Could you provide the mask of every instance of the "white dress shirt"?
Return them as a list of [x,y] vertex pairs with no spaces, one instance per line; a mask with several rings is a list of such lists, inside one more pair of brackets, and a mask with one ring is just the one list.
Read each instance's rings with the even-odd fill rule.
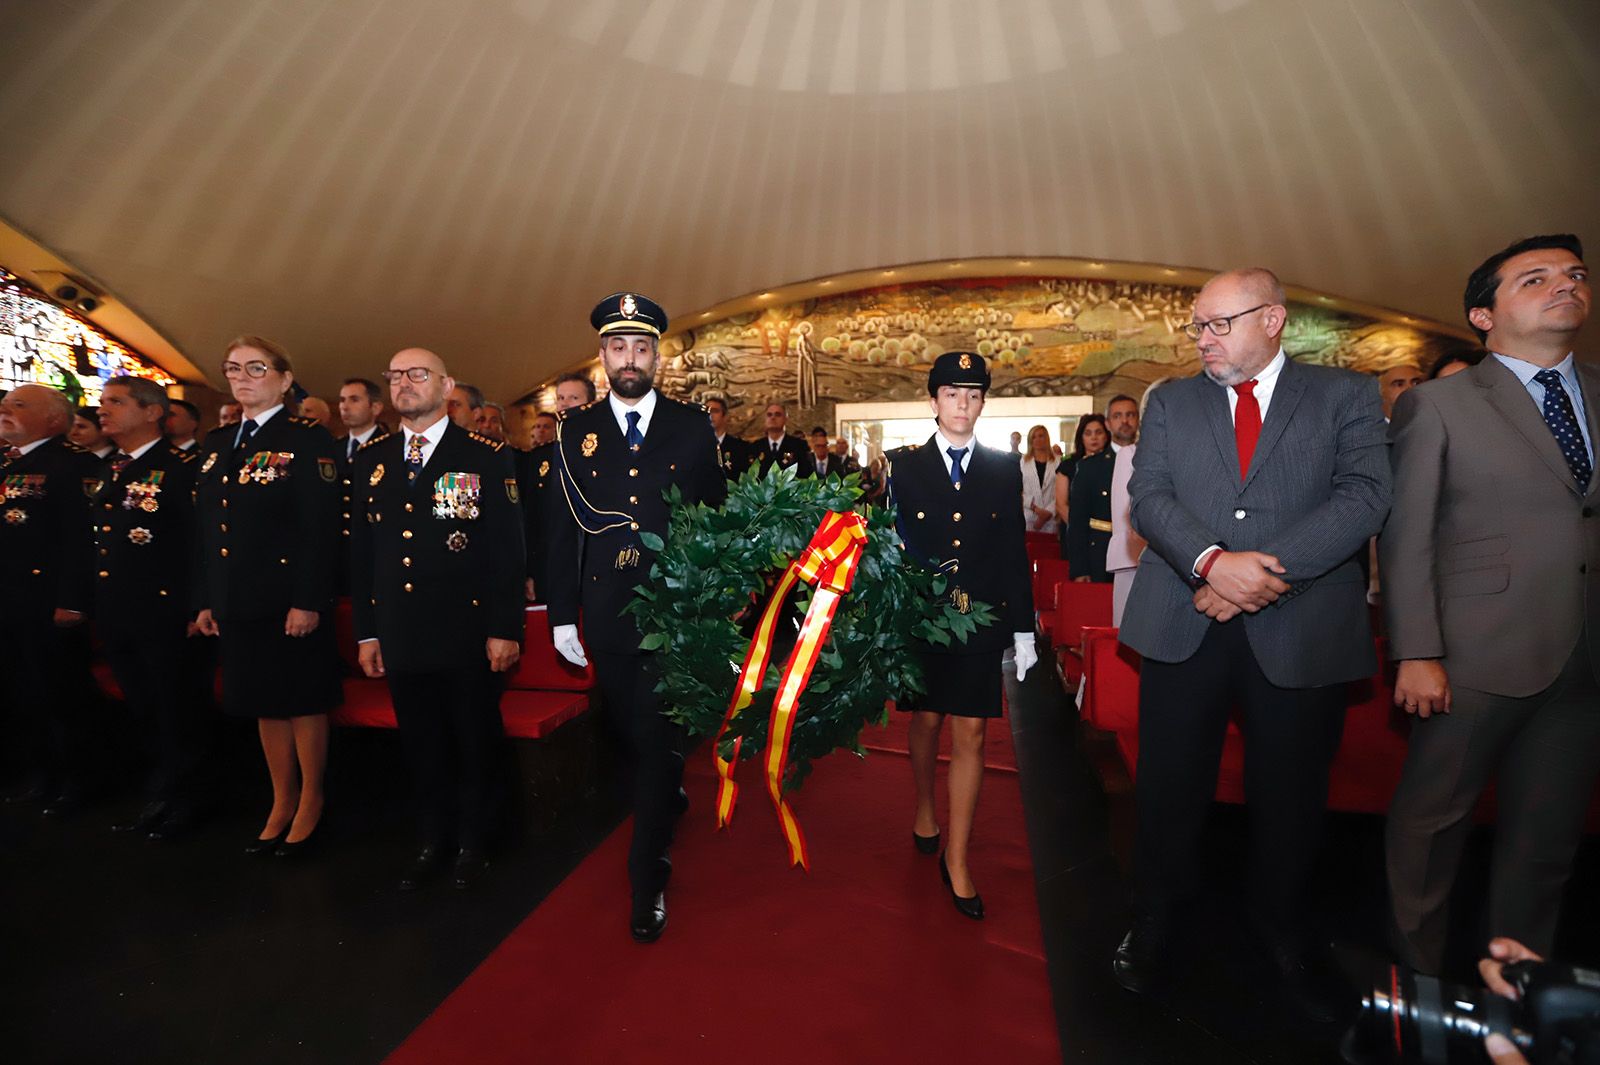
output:
[[280,411],[285,407],[281,403],[264,411],[260,414],[253,417],[243,416],[235,435],[234,445],[236,449],[240,444],[240,439],[243,432],[243,422],[254,421],[257,434],[265,424]]
[[[1569,352],[1561,362],[1552,367],[1559,375],[1570,401],[1592,466],[1594,462],[1594,447],[1589,433],[1584,400],[1577,374],[1573,354]],[[1533,378],[1545,368],[1495,351],[1494,357],[1515,374],[1533,399],[1542,419],[1546,387]]]
[[[1254,378],[1256,383],[1253,395],[1259,405],[1262,424],[1264,425],[1277,380],[1286,361],[1285,354],[1281,346],[1276,355]],[[1228,401],[1231,420],[1236,422],[1238,394],[1234,386],[1217,386],[1223,388]],[[1200,565],[1207,555],[1218,549],[1216,544],[1204,549],[1196,558],[1192,568],[1192,575],[1198,578]]]
[[358,434],[354,433],[348,434],[345,443],[347,460],[352,459],[355,452],[376,434],[379,425],[375,423],[363,433]]
[[129,461],[134,461],[141,457],[163,439],[158,437],[149,441],[130,452],[125,453]]
[[433,423],[419,432],[414,431],[408,427],[402,426],[404,437],[403,455],[409,454],[413,437],[422,437],[422,464],[426,466],[446,430],[448,419],[441,414]]
[[43,437],[24,445],[16,445],[20,456],[24,456],[56,437],[51,436]]
[[[947,474],[951,471],[952,459],[947,450],[958,446],[942,435],[942,431],[936,429],[934,436],[934,443]],[[962,446],[966,449],[965,454],[961,456],[963,476],[969,468],[976,443],[975,436]]]
[[608,394],[608,401],[622,435],[626,438],[627,430],[627,413],[638,412],[639,416],[638,430],[642,436],[648,434],[648,430],[657,402],[657,391],[652,389],[633,406],[629,406],[620,400],[614,391]]

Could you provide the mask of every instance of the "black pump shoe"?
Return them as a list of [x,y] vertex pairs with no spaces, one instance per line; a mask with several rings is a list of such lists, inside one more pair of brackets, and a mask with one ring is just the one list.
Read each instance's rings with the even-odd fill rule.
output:
[[975,894],[969,897],[960,896],[955,892],[945,859],[944,854],[940,853],[940,871],[943,882],[949,889],[951,898],[958,912],[967,917],[976,920],[984,920],[985,913],[981,895]]
[[299,841],[291,842],[287,840],[287,832],[272,852],[275,858],[287,860],[294,860],[306,858],[315,848],[322,835],[316,828],[311,833]]
[[253,838],[243,849],[245,854],[255,855],[273,852],[279,844],[283,842],[287,834],[287,828],[276,836],[267,838]]
[[926,855],[932,855],[939,852],[941,837],[941,833],[937,832],[930,836],[922,836],[913,831],[912,836],[914,846],[917,852]]

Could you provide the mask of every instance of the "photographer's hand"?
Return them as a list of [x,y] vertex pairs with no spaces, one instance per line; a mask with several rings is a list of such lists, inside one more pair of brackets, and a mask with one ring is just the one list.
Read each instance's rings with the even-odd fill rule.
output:
[[1485,1048],[1488,1055],[1496,1065],[1529,1065],[1526,1059],[1512,1042],[1504,1036],[1498,1033],[1493,1033],[1485,1038]]
[[1506,964],[1523,961],[1543,962],[1542,957],[1518,941],[1507,937],[1496,937],[1490,941],[1488,948],[1490,956],[1479,960],[1478,968],[1485,985],[1492,991],[1508,999],[1517,1000],[1519,996],[1517,990],[1503,978],[1502,972]]

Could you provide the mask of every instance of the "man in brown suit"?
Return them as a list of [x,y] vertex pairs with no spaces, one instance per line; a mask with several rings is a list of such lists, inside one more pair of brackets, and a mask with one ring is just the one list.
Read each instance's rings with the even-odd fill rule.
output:
[[1417,718],[1387,827],[1387,864],[1398,952],[1403,960],[1423,972],[1438,973],[1444,956],[1449,896],[1475,804],[1490,778],[1498,779],[1498,821],[1490,882],[1488,935],[1512,937],[1545,954],[1552,947],[1561,899],[1600,763],[1600,690],[1595,681],[1600,624],[1600,533],[1593,446],[1600,437],[1600,370],[1575,363],[1571,347],[1589,312],[1590,284],[1577,237],[1530,237],[1488,259],[1469,279],[1464,302],[1468,319],[1492,354],[1468,371],[1424,384],[1399,397],[1391,426],[1395,503],[1379,544],[1391,654],[1399,663],[1394,701]]

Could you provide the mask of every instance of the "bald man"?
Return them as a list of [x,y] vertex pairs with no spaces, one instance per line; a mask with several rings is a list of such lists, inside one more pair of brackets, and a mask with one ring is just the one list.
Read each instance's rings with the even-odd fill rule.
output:
[[298,412],[300,416],[315,420],[319,426],[333,433],[333,414],[332,409],[326,401],[316,396],[307,396],[299,401]]
[[518,661],[524,625],[523,581],[525,573],[523,534],[513,453],[505,444],[461,427],[446,416],[446,397],[457,387],[438,354],[412,347],[394,355],[385,374],[393,408],[402,418],[400,431],[375,437],[358,451],[352,468],[351,587],[360,664],[367,677],[385,677],[405,749],[412,766],[421,824],[419,849],[399,882],[400,890],[413,891],[450,868],[457,888],[470,888],[485,872],[501,794],[498,754],[503,734],[499,705],[505,677]]
[[0,597],[0,642],[6,649],[5,669],[0,669],[0,687],[8,712],[2,743],[16,754],[23,780],[7,801],[47,801],[46,813],[62,815],[81,803],[85,782],[84,683],[89,658],[84,618],[91,600],[94,575],[89,496],[98,490],[104,469],[94,455],[65,438],[73,423],[74,407],[59,391],[31,383],[17,388],[0,400],[0,439],[6,447],[0,458]]
[[1132,524],[1148,541],[1130,591],[1119,639],[1141,654],[1133,927],[1115,953],[1114,975],[1129,990],[1144,991],[1160,978],[1177,925],[1197,887],[1200,847],[1230,716],[1237,707],[1247,752],[1245,776],[1252,830],[1248,910],[1270,982],[1302,1016],[1326,1023],[1342,1012],[1327,959],[1316,954],[1304,900],[1321,833],[1330,765],[1343,731],[1345,682],[1371,676],[1377,665],[1358,554],[1382,526],[1390,504],[1391,480],[1377,389],[1369,376],[1287,360],[1281,344],[1289,313],[1282,287],[1270,270],[1254,269],[1221,273],[1202,288],[1184,332],[1195,341],[1204,373],[1165,384],[1150,397],[1129,485]]

